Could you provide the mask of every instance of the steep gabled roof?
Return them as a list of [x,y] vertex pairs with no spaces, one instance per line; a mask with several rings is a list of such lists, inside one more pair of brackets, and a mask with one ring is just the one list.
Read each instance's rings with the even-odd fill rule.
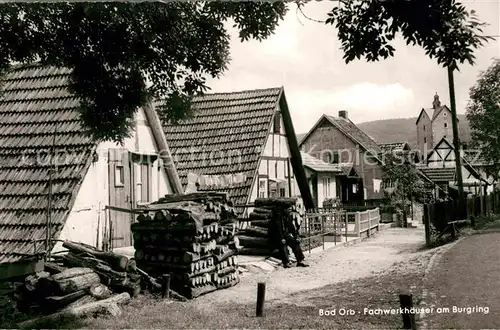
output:
[[298,147],[292,148],[291,144],[295,138],[295,132],[288,132],[287,126],[288,110],[284,96],[283,87],[243,91],[239,92],[207,94],[195,97],[192,101],[193,117],[177,124],[163,123],[164,131],[181,179],[184,188],[188,183],[188,173],[220,176],[241,174],[246,177],[245,181],[222,187],[212,185],[200,186],[199,190],[224,191],[228,193],[228,197],[236,204],[242,205],[246,204],[251,193],[253,179],[258,170],[259,160],[264,150],[272,124],[275,111],[281,106],[291,154],[295,148],[300,157]]
[[320,118],[307,134],[301,139],[300,144],[303,144],[307,139],[315,130],[324,119],[326,120],[343,133],[350,139],[354,142],[358,144],[365,150],[370,152],[373,156],[378,157],[378,155],[382,150],[378,144],[369,136],[364,132],[349,119],[338,117],[330,116],[323,114]]
[[61,156],[56,159],[57,167],[52,176],[52,188],[51,237],[57,238],[73,206],[76,195],[91,163],[96,145],[81,126],[78,111],[79,101],[67,90],[70,71],[64,68],[44,67],[37,65],[16,67],[1,78],[0,119],[0,263],[9,263],[28,258],[34,254],[36,245],[38,254],[45,249],[44,242],[47,231],[47,209],[48,203],[50,159],[52,148]]
[[[433,113],[432,120],[433,121],[437,118],[442,111],[445,110],[451,113],[451,110],[445,105],[438,107],[435,109],[433,109]],[[457,123],[459,120],[457,116],[457,118]]]
[[432,113],[433,109],[422,108],[420,112],[418,117],[417,118],[416,123],[417,125],[423,115],[426,114],[430,121],[431,120],[432,122]]

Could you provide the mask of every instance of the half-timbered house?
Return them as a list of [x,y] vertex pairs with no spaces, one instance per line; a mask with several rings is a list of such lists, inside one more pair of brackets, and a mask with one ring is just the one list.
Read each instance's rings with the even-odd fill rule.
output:
[[158,117],[151,107],[139,110],[136,116],[134,133],[121,145],[111,142],[95,143],[82,125],[78,109],[80,100],[68,89],[71,70],[63,68],[44,67],[34,63],[13,68],[1,78],[0,125],[0,277],[15,276],[34,271],[43,255],[48,251],[59,248],[56,240],[71,240],[85,243],[99,248],[128,246],[132,244],[130,225],[133,220],[131,213],[127,211],[139,204],[152,201],[168,193],[181,192],[180,180],[172,163]]
[[314,204],[307,182],[296,137],[285,97],[283,87],[227,93],[206,94],[194,97],[191,104],[193,111],[192,117],[179,123],[163,123],[164,132],[171,150],[184,189],[190,191],[225,191],[239,212],[248,213],[254,200],[259,197],[263,198],[276,196],[285,197],[301,197],[306,208],[313,208]]

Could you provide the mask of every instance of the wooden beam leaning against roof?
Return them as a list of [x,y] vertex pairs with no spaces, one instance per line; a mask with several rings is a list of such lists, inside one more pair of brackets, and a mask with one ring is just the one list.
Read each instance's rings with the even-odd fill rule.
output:
[[283,89],[282,90],[279,102],[282,112],[282,116],[291,156],[290,160],[301,195],[304,205],[308,209],[312,209],[316,208],[307,180],[304,168],[302,162],[302,160],[298,143],[293,126],[292,120],[289,111]]
[[164,170],[175,194],[183,194],[183,190],[181,182],[173,159],[164,134],[160,120],[154,109],[149,101],[143,108],[146,116],[150,124],[151,130],[158,147],[159,151],[159,157],[162,161]]

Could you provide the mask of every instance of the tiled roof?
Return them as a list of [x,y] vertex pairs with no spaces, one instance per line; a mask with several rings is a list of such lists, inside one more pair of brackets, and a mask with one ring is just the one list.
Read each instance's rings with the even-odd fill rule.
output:
[[82,129],[76,108],[80,102],[67,90],[69,69],[29,65],[15,68],[1,78],[0,119],[0,263],[15,262],[33,254],[35,243],[42,251],[47,229],[46,223],[47,218],[49,171],[51,166],[48,160],[53,146],[56,153],[60,155],[57,159],[57,167],[52,177],[52,192],[51,233],[53,238],[57,238],[73,205],[75,196],[90,164],[95,145]]
[[419,168],[428,178],[434,182],[448,182],[455,181],[455,179],[456,173],[455,168],[432,168],[427,167],[423,168]]
[[168,144],[173,156],[183,186],[187,187],[187,177],[188,173],[207,175],[224,175],[242,173],[246,174],[246,181],[227,187],[200,187],[200,190],[225,191],[234,204],[245,204],[249,195],[254,175],[257,170],[259,159],[265,145],[271,127],[273,115],[278,105],[283,89],[279,88],[272,88],[229,93],[206,94],[194,98],[192,104],[194,111],[193,117],[178,124],[164,124],[164,130]]
[[313,156],[307,153],[303,152],[301,152],[301,156],[304,167],[305,166],[317,172],[341,172],[341,168],[336,164],[332,164],[325,162],[320,159]]
[[369,136],[364,132],[349,119],[345,119],[340,117],[326,116],[329,121],[340,130],[350,138],[354,141],[360,144],[365,150],[370,151],[375,155],[378,155],[382,150],[378,144]]
[[389,143],[379,144],[381,149],[385,152],[389,151],[398,150],[402,150],[409,144],[406,142],[392,142],[394,143]]
[[483,166],[492,165],[493,163],[486,160],[483,154],[478,150],[474,150],[468,149],[470,150],[464,150],[463,153],[463,158],[469,162],[472,166]]

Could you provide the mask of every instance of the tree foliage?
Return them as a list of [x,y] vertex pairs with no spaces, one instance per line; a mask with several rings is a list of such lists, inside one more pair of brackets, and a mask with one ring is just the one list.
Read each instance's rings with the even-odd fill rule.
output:
[[468,12],[464,6],[455,0],[339,0],[340,5],[334,8],[328,14],[327,24],[334,25],[337,29],[344,53],[344,58],[347,63],[363,57],[368,61],[376,61],[394,56],[395,49],[392,45],[396,36],[401,35],[408,44],[421,46],[429,57],[437,60],[438,64],[456,69],[460,63],[466,62],[473,64],[475,59],[474,50],[480,47],[491,38],[482,35],[482,28],[485,24],[479,21],[474,12]]
[[[159,111],[161,119],[176,122],[190,115],[190,96],[207,90],[206,77],[220,77],[227,68],[230,59],[229,36],[224,23],[232,19],[242,41],[250,39],[263,40],[271,35],[288,10],[285,1],[267,2],[173,2],[109,3],[5,3],[0,5],[0,72],[6,71],[13,62],[26,63],[36,61],[44,64],[70,68],[72,89],[81,100],[81,115],[83,122],[95,139],[122,141],[130,132],[133,116],[137,109],[150,99],[164,98],[165,102]],[[453,0],[341,0],[330,13],[326,24],[336,25],[347,62],[364,57],[371,62],[392,56],[395,50],[391,44],[397,34],[401,33],[407,42],[422,46],[430,57],[436,58],[440,64],[454,66],[465,61],[474,63],[473,51],[488,39],[480,35],[482,24],[461,5]],[[308,0],[296,0],[301,7]]]
[[[471,134],[473,146],[479,149],[487,161],[497,164],[500,164],[500,59],[495,59],[491,66],[485,71],[481,73],[476,83],[470,90],[470,101],[466,110],[466,114],[471,130]],[[497,174],[499,169],[498,165],[493,167],[492,174]]]
[[[226,70],[229,59],[229,36],[223,23],[230,19],[234,21],[242,41],[252,38],[261,40],[270,36],[287,11],[284,2],[161,2],[123,3],[9,3],[0,5],[0,70],[5,71],[14,62],[25,63],[39,61],[43,64],[72,68],[71,84],[73,91],[82,100],[81,113],[84,123],[96,139],[121,141],[130,132],[133,116],[137,109],[150,98],[166,98],[166,103],[161,112],[163,119],[175,121],[185,118],[189,113],[189,97],[195,93],[206,90],[205,76],[218,77]],[[152,83],[149,88],[146,81]]]
[[412,196],[418,200],[426,196],[426,190],[423,181],[418,173],[414,163],[411,161],[413,157],[406,153],[388,152],[383,155],[381,168],[382,172],[382,177],[384,182],[392,182],[394,187],[390,197],[395,201],[408,200]]

